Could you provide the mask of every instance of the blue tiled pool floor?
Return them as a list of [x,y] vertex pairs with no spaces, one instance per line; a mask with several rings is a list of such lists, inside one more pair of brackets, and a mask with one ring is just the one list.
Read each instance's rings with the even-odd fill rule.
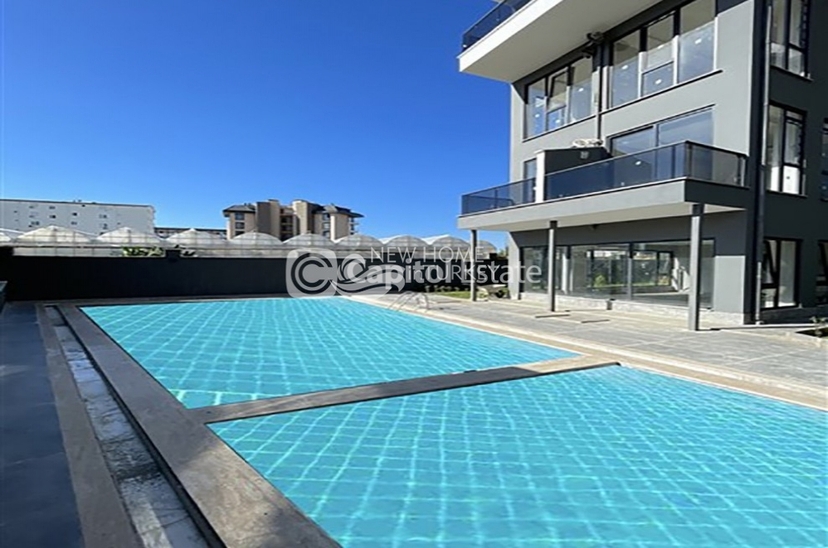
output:
[[260,299],[166,304],[84,307],[84,311],[155,378],[188,407],[197,407],[462,371],[543,361],[574,356],[565,351],[359,303],[343,298],[322,299]]
[[211,428],[274,485],[346,547],[449,546],[823,546],[828,538],[826,488],[828,434],[825,413],[620,367],[598,369],[216,424]]

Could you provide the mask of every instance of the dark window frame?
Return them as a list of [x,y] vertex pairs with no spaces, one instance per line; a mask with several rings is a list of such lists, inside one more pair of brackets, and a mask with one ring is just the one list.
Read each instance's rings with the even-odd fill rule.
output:
[[[773,56],[769,61],[772,66],[782,70],[803,76],[807,76],[809,72],[810,17],[811,15],[811,0],[802,0],[802,27],[801,32],[802,40],[802,44],[797,44],[791,41],[791,25],[793,13],[793,1],[800,1],[798,0],[783,0],[785,4],[785,12],[782,20],[784,32],[783,44],[778,44],[784,48],[784,66],[773,63]],[[795,51],[801,54],[802,58],[802,71],[798,73],[791,70],[790,66],[791,56],[791,51]],[[772,17],[773,13],[768,14]],[[771,38],[773,44],[773,35]]]
[[[818,259],[821,273],[818,272],[816,283],[817,288],[825,287],[828,288],[828,241],[817,241],[818,249]],[[817,304],[828,304],[828,290],[826,290],[825,296],[820,296],[819,291],[817,291]]]
[[[711,128],[713,131],[713,141],[715,140],[715,111],[713,107],[709,106],[680,114],[639,127],[608,136],[606,140],[608,145],[607,150],[612,153],[614,146],[614,141],[621,138],[645,131],[652,130],[654,139],[654,149],[663,146],[659,144],[659,127],[663,124],[676,121],[693,116],[709,113],[711,117]],[[708,146],[714,146],[712,141]],[[699,143],[703,145],[709,143]]]
[[[700,0],[690,0],[651,20],[636,29],[626,33],[609,43],[609,78],[607,78],[608,109],[618,108],[644,98],[661,92],[704,75],[682,79],[680,67],[681,59],[682,11],[689,6]],[[638,67],[636,97],[623,102],[615,103],[613,89],[613,72],[616,66],[615,53],[615,43],[634,35],[638,34],[638,46],[637,61]],[[656,67],[645,70],[644,61],[646,54],[649,53],[647,45],[648,29],[668,18],[672,18],[671,60]],[[644,93],[644,75],[671,64],[673,67],[672,82],[664,88]],[[716,72],[716,54],[718,47],[718,4],[714,0],[713,37],[713,57],[711,70],[706,73]]]
[[[821,157],[820,195],[821,201],[828,201],[828,155]],[[822,141],[821,145],[823,154],[826,149],[826,143],[828,143],[828,119],[825,119],[823,123],[822,132]]]
[[[537,158],[532,158],[522,162],[522,180],[526,181],[537,178]],[[534,171],[536,177],[531,177],[527,174],[532,171]]]
[[[589,119],[595,116],[598,109],[595,98],[595,74],[600,68],[594,58],[584,56],[574,60],[561,67],[529,82],[523,86],[523,141],[529,140],[540,136]],[[574,82],[575,67],[579,62],[591,62],[590,81],[590,115],[576,121],[571,119],[572,89],[579,82]],[[564,121],[562,125],[553,128],[549,127],[548,120],[549,111],[548,106],[551,96],[553,83],[559,76],[566,74],[566,105],[562,108]],[[533,106],[530,102],[530,89],[540,82],[544,83],[543,129],[536,133],[532,133],[529,121]]]
[[[778,174],[778,181],[774,180],[770,171],[771,167],[778,167],[770,164],[766,166],[767,173],[766,190],[770,192],[798,196],[804,195],[806,187],[805,145],[807,125],[807,112],[776,102],[770,102],[768,108],[779,108],[782,112],[780,151],[781,157]],[[788,134],[787,130],[789,122],[795,122],[800,126],[799,137],[799,156],[798,163],[789,162],[786,158],[786,153],[788,142]],[[796,168],[799,172],[799,185],[798,192],[794,193],[783,191],[785,171],[787,167]],[[791,118],[791,113],[798,115],[801,119]],[[778,182],[777,189],[771,188],[774,182]],[[768,116],[768,125],[770,125],[770,116]],[[768,127],[768,138],[770,138],[770,132]],[[766,147],[771,143],[767,142]]]
[[[765,306],[765,301],[763,297],[761,305],[762,310],[794,308],[800,306],[800,282],[799,278],[801,267],[802,241],[798,239],[786,238],[766,238],[763,242],[762,273],[761,290],[774,290],[773,306]],[[782,242],[794,243],[795,247],[794,272],[793,304],[789,305],[780,306],[779,302],[780,298],[781,279],[779,265],[773,262],[774,255],[771,250],[771,244],[776,246],[776,255],[777,260],[781,258],[782,246]],[[766,268],[768,268],[767,273],[770,274],[771,281],[765,281]]]
[[[549,249],[549,245],[531,245],[529,246],[520,246],[519,251],[520,263],[522,267],[523,275],[521,276],[519,292],[538,295],[548,293],[548,271]],[[535,288],[529,289],[527,281],[526,270],[526,250],[540,253],[542,261],[540,265],[542,277],[539,281],[540,288]],[[560,275],[562,271],[563,257],[568,246],[556,246],[556,266],[555,281],[556,291],[561,291],[562,278]]]

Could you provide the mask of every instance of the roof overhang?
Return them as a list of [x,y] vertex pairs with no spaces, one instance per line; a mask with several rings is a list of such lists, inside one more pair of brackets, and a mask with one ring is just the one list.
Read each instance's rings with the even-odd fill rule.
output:
[[605,32],[659,2],[661,0],[534,0],[521,9],[487,35],[459,55],[459,67],[461,72],[510,83],[524,77],[576,49],[588,43],[587,35],[596,32]]

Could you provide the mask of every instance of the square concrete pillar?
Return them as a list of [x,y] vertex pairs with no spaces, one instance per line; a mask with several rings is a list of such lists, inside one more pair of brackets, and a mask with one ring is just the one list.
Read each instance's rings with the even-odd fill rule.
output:
[[557,257],[556,254],[557,221],[550,221],[548,231],[548,274],[547,278],[548,292],[548,310],[554,312],[556,309],[556,297],[555,278]]
[[702,239],[705,204],[694,204],[692,208],[690,236],[690,264],[689,273],[690,277],[688,311],[688,329],[692,331],[698,331],[700,326],[701,273],[702,267]]
[[470,291],[471,293],[470,298],[472,302],[477,302],[477,280],[476,273],[477,257],[478,235],[478,230],[470,230],[470,243],[471,247],[470,260]]

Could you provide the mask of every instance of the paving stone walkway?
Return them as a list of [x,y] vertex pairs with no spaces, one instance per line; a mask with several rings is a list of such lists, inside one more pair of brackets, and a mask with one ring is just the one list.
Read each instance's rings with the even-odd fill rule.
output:
[[[544,308],[539,304],[525,302],[493,301],[475,303],[436,296],[431,298],[431,308],[440,313],[454,315],[461,319],[498,324],[508,328],[554,336],[558,335],[590,344],[637,351],[683,360],[688,360],[714,366],[773,377],[789,382],[825,389],[828,385],[828,348],[819,346],[808,337],[794,334],[791,328],[765,329],[709,329],[697,332],[687,331],[681,319],[607,311],[579,310],[545,317]],[[385,296],[382,301],[393,302],[393,297]]]

